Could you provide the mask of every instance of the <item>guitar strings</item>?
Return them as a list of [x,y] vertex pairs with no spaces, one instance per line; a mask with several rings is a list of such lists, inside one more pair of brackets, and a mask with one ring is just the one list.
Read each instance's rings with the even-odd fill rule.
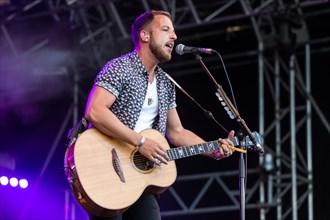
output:
[[[142,164],[147,162],[150,161],[149,159],[144,156],[140,154],[136,155],[134,155],[133,160],[135,163],[139,163]],[[229,149],[243,153],[247,153],[247,150],[239,148],[232,146],[228,145],[230,146],[227,146]],[[188,156],[190,155],[186,155],[184,156]]]

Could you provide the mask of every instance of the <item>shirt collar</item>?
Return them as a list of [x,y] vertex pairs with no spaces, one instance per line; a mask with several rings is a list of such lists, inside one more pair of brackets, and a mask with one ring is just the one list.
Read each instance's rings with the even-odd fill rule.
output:
[[147,71],[139,56],[138,55],[137,51],[135,50],[133,51],[129,54],[130,59],[131,59],[133,64],[135,65],[135,69],[140,73],[147,73]]

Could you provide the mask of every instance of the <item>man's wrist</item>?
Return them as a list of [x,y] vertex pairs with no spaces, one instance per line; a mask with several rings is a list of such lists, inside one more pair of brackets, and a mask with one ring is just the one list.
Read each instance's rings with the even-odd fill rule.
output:
[[214,159],[217,160],[223,159],[219,157],[220,155],[220,151],[218,150],[216,150],[212,152],[210,156]]
[[142,146],[145,142],[145,137],[143,136],[142,135],[140,141],[137,146],[138,149],[142,147]]

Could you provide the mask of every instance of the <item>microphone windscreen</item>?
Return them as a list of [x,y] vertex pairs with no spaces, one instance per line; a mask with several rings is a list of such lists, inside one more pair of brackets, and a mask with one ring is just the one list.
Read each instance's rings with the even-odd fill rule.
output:
[[184,49],[184,45],[182,44],[178,44],[175,49],[176,53],[180,55],[183,55],[184,54],[183,47]]

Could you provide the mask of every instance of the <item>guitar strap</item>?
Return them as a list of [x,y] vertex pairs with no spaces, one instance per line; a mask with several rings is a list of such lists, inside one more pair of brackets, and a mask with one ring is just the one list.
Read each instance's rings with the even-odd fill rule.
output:
[[[81,194],[77,187],[75,181],[76,183],[77,176],[75,171],[70,162],[69,154],[70,148],[70,146],[74,146],[73,145],[81,133],[85,131],[88,127],[89,122],[83,117],[77,124],[70,129],[67,136],[66,149],[64,157],[64,172],[66,176],[71,188],[76,196],[76,198],[80,198]],[[79,201],[82,202],[82,201],[83,200]]]
[[70,129],[67,136],[67,140],[66,147],[68,147],[72,145],[77,139],[80,134],[85,131],[88,127],[89,122],[88,122],[86,118],[83,117],[75,126]]

